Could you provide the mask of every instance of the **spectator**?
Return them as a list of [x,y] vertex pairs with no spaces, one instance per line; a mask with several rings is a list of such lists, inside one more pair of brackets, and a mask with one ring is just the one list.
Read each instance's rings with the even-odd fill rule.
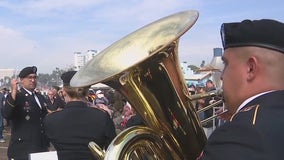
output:
[[66,104],[64,100],[64,98],[63,98],[59,95],[60,89],[60,87],[56,86],[52,86],[51,92],[52,90],[53,94],[53,97],[56,109],[62,109],[64,108]]
[[66,105],[65,101],[62,90],[60,89],[58,92],[59,99],[60,97],[61,99],[64,103]]
[[128,103],[130,102],[126,102],[126,104],[124,106],[122,116],[123,114],[123,122],[121,124],[122,128],[126,128],[126,124],[127,122],[133,114],[132,106]]
[[[207,139],[210,136],[213,131],[214,126],[213,126],[213,120],[211,120],[203,124],[203,126]],[[210,92],[216,90],[215,85],[212,80],[211,81],[210,79],[206,81],[206,85],[205,90],[206,92]],[[212,104],[218,100],[219,100],[216,95],[215,97],[209,97],[205,98],[204,102],[204,106],[208,106],[208,105]],[[213,116],[213,109],[215,108],[211,108],[205,111],[204,112],[204,119],[205,119],[209,118]],[[217,121],[214,125],[216,125],[219,123]]]
[[[62,107],[61,99],[59,98],[60,97],[55,98],[55,95],[53,91],[52,90],[48,90],[47,92],[47,96],[46,100],[48,105],[48,109],[47,107],[49,113],[56,111],[58,111],[62,109],[61,105]],[[60,99],[60,101],[58,101],[59,99]]]
[[0,143],[5,143],[5,140],[3,136],[4,124],[4,119],[2,115],[2,111],[3,107],[5,104],[5,100],[8,93],[6,88],[3,88],[0,93]]
[[196,89],[195,85],[192,84],[188,86],[188,90],[190,94],[190,95],[194,95],[196,93]]
[[[199,98],[201,99],[196,100],[196,109],[197,111],[205,107],[205,99],[203,98]],[[196,89],[196,93],[199,94],[205,93],[205,90],[203,86],[199,85],[197,85]],[[200,119],[200,120],[204,120],[204,112],[200,112],[198,115]]]
[[130,116],[126,123],[126,128],[133,127],[131,126],[136,126],[140,125],[140,126],[142,125],[143,126],[145,125],[144,121],[140,115],[139,114],[138,115],[136,111],[132,106],[131,111],[132,109],[132,115],[130,115]]
[[105,97],[103,92],[101,90],[97,90],[96,93],[96,97],[94,101],[94,103],[95,105],[100,104],[109,105],[109,100]]

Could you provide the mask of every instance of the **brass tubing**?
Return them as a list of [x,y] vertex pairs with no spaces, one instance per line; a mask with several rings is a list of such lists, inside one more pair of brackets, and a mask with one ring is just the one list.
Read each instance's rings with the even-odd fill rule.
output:
[[223,101],[221,100],[219,100],[215,102],[197,111],[197,113],[203,112],[207,110],[217,106],[223,103]]

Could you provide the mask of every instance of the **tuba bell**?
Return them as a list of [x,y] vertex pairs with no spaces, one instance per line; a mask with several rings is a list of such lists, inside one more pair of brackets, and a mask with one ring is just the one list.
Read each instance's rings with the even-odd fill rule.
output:
[[105,152],[93,142],[90,142],[89,147],[97,158],[102,159],[116,160],[127,159],[173,159],[178,160],[186,159],[190,160],[195,159],[199,156],[206,142],[206,137],[193,105],[188,97],[190,96],[180,67],[178,56],[178,46],[179,38],[193,26],[198,18],[198,12],[194,10],[190,10],[181,12],[165,17],[145,26],[138,30],[124,37],[102,51],[97,55],[75,74],[71,81],[71,86],[77,87],[88,86],[98,83],[103,83],[121,92],[144,120],[146,126],[137,126],[126,129],[119,134],[111,143]]

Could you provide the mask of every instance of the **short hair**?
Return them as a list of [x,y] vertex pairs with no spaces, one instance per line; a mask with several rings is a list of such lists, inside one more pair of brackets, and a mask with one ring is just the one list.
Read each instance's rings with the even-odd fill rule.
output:
[[67,94],[72,98],[83,98],[87,96],[88,94],[89,88],[90,88],[89,86],[85,87],[76,87],[64,86],[64,89]]

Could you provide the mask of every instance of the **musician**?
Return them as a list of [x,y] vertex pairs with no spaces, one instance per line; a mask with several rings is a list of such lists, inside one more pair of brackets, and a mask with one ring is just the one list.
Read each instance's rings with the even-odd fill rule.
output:
[[59,160],[84,159],[92,160],[95,159],[88,147],[88,142],[93,141],[99,145],[102,149],[106,149],[115,136],[116,136],[114,124],[108,113],[100,109],[88,106],[90,103],[85,99],[88,93],[89,87],[80,87],[76,88],[70,86],[70,80],[77,71],[69,71],[62,74],[61,78],[63,81],[63,89],[62,89],[66,104],[65,108],[63,110],[51,113],[47,115],[44,121],[45,130],[47,135],[51,142],[54,146],[57,152]]
[[[11,138],[8,149],[8,159],[19,160],[27,160],[30,153],[47,151],[49,144],[46,137],[44,133],[43,124],[43,119],[47,113],[47,105],[44,97],[40,94],[33,92],[37,84],[37,67],[32,66],[30,67],[26,67],[20,71],[19,75],[20,81],[19,83],[16,79],[12,79],[11,84],[11,93],[7,95],[5,104],[3,108],[3,116],[9,120],[11,120]],[[17,85],[20,83],[21,87],[18,91]]]
[[221,78],[223,81],[224,99],[228,112],[231,116],[228,122],[216,129],[209,138],[204,150],[202,160],[238,160],[242,159],[257,160],[278,160],[283,158],[284,130],[284,119],[282,118],[284,113],[284,85],[283,81],[284,77],[284,24],[275,20],[263,19],[254,21],[246,20],[241,22],[229,23],[224,23],[221,29],[224,51],[223,59],[225,66]]

